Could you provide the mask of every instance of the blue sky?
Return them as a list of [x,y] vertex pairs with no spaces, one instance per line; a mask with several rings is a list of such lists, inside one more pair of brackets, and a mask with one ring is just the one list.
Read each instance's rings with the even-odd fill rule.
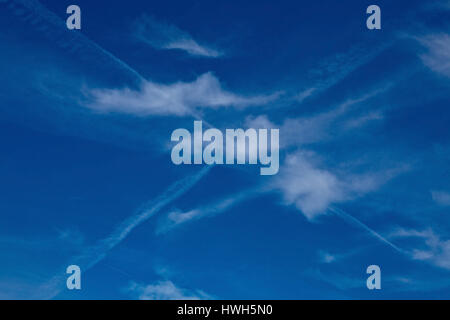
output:
[[[362,299],[445,299],[450,297],[450,130],[450,24],[449,1],[213,1],[76,1],[82,12],[82,30],[66,30],[66,8],[74,1],[1,0],[0,5],[0,180],[0,299],[28,298],[47,299]],[[256,166],[173,165],[170,156],[170,133],[177,128],[192,128],[194,119],[201,119],[218,128],[280,128],[280,170],[276,176],[261,176]],[[65,268],[74,263],[82,269],[82,290],[67,291]],[[382,290],[366,289],[366,267],[372,264],[381,266]],[[367,30],[365,9],[372,4],[380,5],[382,30]]]

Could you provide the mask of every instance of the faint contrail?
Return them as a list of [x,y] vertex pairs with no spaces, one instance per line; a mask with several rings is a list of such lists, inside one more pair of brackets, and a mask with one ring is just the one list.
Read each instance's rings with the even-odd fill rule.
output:
[[212,166],[206,166],[194,175],[186,177],[173,183],[163,194],[145,204],[136,213],[125,220],[106,238],[102,239],[98,244],[92,247],[84,254],[77,258],[81,260],[86,257],[89,260],[83,270],[89,269],[103,259],[107,252],[118,244],[136,227],[158,212],[169,203],[175,200],[189,190],[204,176],[208,173]]
[[[188,191],[203,177],[209,172],[213,166],[206,166],[195,174],[184,178],[175,182],[161,195],[145,204],[133,215],[126,219],[107,237],[98,241],[95,245],[89,247],[82,253],[71,260],[69,263],[79,265],[83,272],[87,271],[103,259],[107,253],[125,239],[132,230],[147,220],[171,202],[175,200]],[[65,271],[61,271],[61,273],[51,279],[40,288],[39,293],[45,292],[44,299],[51,299],[60,293],[64,286],[65,275]]]
[[[139,73],[123,61],[88,38],[78,31],[67,30],[65,23],[61,18],[46,8],[38,0],[0,0],[0,4],[4,5],[23,21],[32,25],[50,40],[55,42],[58,46],[83,59],[94,60],[97,65],[110,69],[122,71],[134,84],[138,85],[146,80]],[[95,245],[89,247],[81,254],[76,257],[70,262],[81,266],[82,271],[86,271],[94,266],[106,256],[108,252],[125,239],[132,230],[147,220],[171,202],[175,200],[189,190],[204,176],[208,173],[212,166],[206,166],[195,175],[186,177],[174,183],[161,195],[147,203],[133,215],[125,220],[107,237],[98,241]],[[53,277],[38,290],[38,294],[45,294],[44,298],[51,299],[61,292],[64,286],[65,270],[58,275]]]
[[119,69],[125,72],[130,81],[138,85],[145,79],[139,73],[123,61],[88,38],[79,31],[72,30],[68,30],[64,20],[63,20],[36,0],[0,0],[0,3],[3,3],[17,16],[23,21],[32,25],[38,30],[42,32],[49,40],[53,41],[60,47],[83,58],[88,55],[90,60],[94,60],[98,66],[109,68]]
[[388,245],[398,252],[404,254],[404,250],[400,248],[375,231],[354,217],[343,211],[337,208],[331,207],[327,208],[335,214],[343,219],[347,222],[366,231],[371,235],[384,243]]

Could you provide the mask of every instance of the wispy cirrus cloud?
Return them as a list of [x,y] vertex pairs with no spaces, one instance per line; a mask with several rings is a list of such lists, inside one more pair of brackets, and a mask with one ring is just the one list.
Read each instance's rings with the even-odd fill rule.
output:
[[306,99],[322,93],[324,92],[344,79],[350,74],[359,68],[370,62],[393,44],[392,39],[380,45],[368,46],[372,49],[369,50],[362,45],[357,45],[350,48],[345,52],[338,53],[330,56],[324,59],[314,68],[309,72],[312,79],[312,85],[304,88],[294,96],[294,100],[301,103]]
[[347,259],[361,252],[365,247],[359,247],[361,248],[356,248],[343,253],[339,253],[322,250],[317,251],[318,258],[318,262],[322,263],[323,264],[328,264],[340,262],[343,260]]
[[432,199],[438,204],[442,206],[450,206],[450,192],[441,191],[433,190],[432,192],[431,190]]
[[[351,115],[352,108],[364,103],[368,104],[370,100],[386,92],[393,87],[392,83],[388,83],[376,89],[356,97],[347,99],[329,110],[313,115],[294,118],[287,118],[280,124],[273,123],[266,114],[255,116],[248,116],[245,122],[245,126],[251,128],[279,128],[282,133],[283,137],[280,143],[280,148],[285,148],[293,146],[300,146],[320,142],[336,136],[336,132],[356,129],[371,122],[383,119],[382,112],[378,110],[365,112],[361,115],[355,116]],[[332,128],[333,134],[330,133]]]
[[[352,172],[351,168],[343,172],[334,172],[320,164],[318,153],[304,150],[308,146],[333,140],[341,133],[361,128],[371,122],[382,120],[383,116],[380,110],[365,111],[361,112],[356,107],[361,104],[367,109],[367,104],[372,103],[373,99],[391,89],[393,84],[388,82],[369,92],[355,97],[349,98],[338,104],[332,109],[313,115],[284,119],[282,123],[278,125],[270,120],[267,115],[260,115],[256,117],[246,117],[246,127],[273,128],[279,128],[283,138],[280,144],[281,148],[288,152],[279,174],[274,179],[273,190],[280,192],[286,205],[295,205],[308,219],[312,220],[325,213],[330,205],[353,200],[375,190],[398,174],[408,169],[407,165],[370,172]],[[359,112],[357,116],[353,115],[355,111]]]
[[371,111],[364,113],[361,115],[357,117],[345,121],[344,125],[346,129],[355,129],[363,126],[373,121],[381,120],[385,119],[384,118],[383,112],[379,110],[374,110],[376,111]]
[[396,238],[414,238],[422,240],[422,246],[419,248],[411,248],[407,251],[410,257],[415,260],[425,261],[438,267],[450,270],[450,239],[444,239],[432,229],[428,228],[420,231],[413,229],[398,228],[390,234],[389,238],[395,239]]
[[155,18],[148,15],[143,15],[133,23],[134,35],[138,40],[151,46],[156,49],[165,50],[175,49],[183,51],[192,56],[211,58],[216,58],[222,56],[223,52],[206,45],[201,44],[192,37],[189,33],[178,28],[177,26],[159,21]]
[[441,33],[437,34],[433,34],[417,38],[417,39],[427,50],[427,52],[420,55],[420,57],[425,65],[434,71],[445,76],[450,77],[450,35],[446,33]]
[[172,281],[168,280],[163,280],[151,284],[145,285],[131,282],[126,291],[141,300],[206,300],[213,298],[202,290],[192,290],[181,288],[175,285]]
[[277,98],[278,94],[246,97],[223,89],[221,84],[217,78],[211,73],[205,73],[192,82],[179,82],[171,84],[161,84],[150,81],[144,81],[141,86],[140,90],[124,89],[95,89],[90,91],[89,94],[93,101],[86,106],[92,109],[103,112],[115,112],[140,116],[159,115],[167,115],[182,116],[191,115],[195,110],[205,108],[211,108],[215,109],[219,108],[232,106],[237,108],[251,106],[266,104]]
[[241,202],[247,200],[253,196],[257,195],[259,191],[255,190],[248,190],[240,192],[237,194],[233,194],[220,199],[212,203],[207,204],[191,210],[185,211],[177,210],[169,212],[167,215],[160,219],[156,231],[157,234],[165,233],[189,221],[195,220],[209,216],[211,216],[225,212]]
[[[164,193],[152,200],[141,208],[134,214],[130,216],[119,224],[115,230],[105,238],[101,239],[94,245],[85,248],[81,254],[73,257],[71,261],[75,264],[79,265],[86,271],[94,266],[106,256],[110,250],[111,250],[124,240],[134,229],[160,211],[164,207],[188,191],[204,177],[212,167],[208,166],[191,176],[188,176],[173,183]],[[59,294],[63,278],[59,275],[54,277],[42,285],[39,294],[43,294],[46,299],[52,298]]]

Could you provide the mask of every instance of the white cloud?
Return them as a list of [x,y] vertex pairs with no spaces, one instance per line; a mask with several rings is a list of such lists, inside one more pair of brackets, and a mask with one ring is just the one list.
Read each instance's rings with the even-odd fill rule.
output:
[[432,199],[438,204],[444,206],[450,206],[450,194],[449,192],[439,191],[431,191]]
[[280,126],[277,126],[272,122],[268,119],[267,115],[261,115],[254,117],[250,116],[246,118],[245,123],[245,127],[250,128],[264,128],[268,129],[277,128]]
[[192,39],[186,38],[180,38],[182,39],[177,39],[170,42],[164,47],[167,49],[176,49],[183,50],[190,54],[196,56],[217,57],[223,54],[216,50],[202,46]]
[[247,190],[228,196],[217,201],[200,207],[192,210],[184,211],[176,210],[169,213],[159,221],[156,231],[157,234],[165,233],[178,226],[189,221],[197,219],[222,213],[228,210],[235,205],[247,199],[252,196],[258,193],[254,190]]
[[354,118],[350,119],[349,120],[345,122],[345,127],[348,129],[353,129],[358,128],[365,125],[369,122],[376,120],[380,120],[384,119],[384,116],[381,111],[371,111],[369,112]]
[[309,116],[285,119],[282,123],[278,125],[274,123],[265,115],[261,115],[254,117],[250,116],[246,118],[245,126],[249,128],[279,128],[282,136],[280,143],[280,148],[286,148],[292,146],[299,146],[321,142],[325,140],[336,136],[337,128],[342,131],[356,129],[374,120],[379,120],[383,118],[381,112],[377,111],[369,112],[354,118],[349,117],[349,113],[353,110],[352,108],[367,101],[388,90],[393,86],[390,82],[382,87],[371,91],[367,93],[354,98],[347,99],[330,110]]
[[184,31],[173,25],[158,21],[154,18],[146,15],[144,15],[134,23],[134,34],[137,39],[151,46],[156,49],[176,49],[181,50],[193,56],[199,56],[203,57],[214,58],[222,56],[224,53],[208,46],[199,44],[189,33]]
[[316,162],[314,153],[298,151],[298,152],[288,155],[281,171],[274,181],[273,188],[281,192],[284,200],[286,204],[294,204],[307,218],[311,220],[322,214],[326,213],[327,208],[332,204],[351,200],[373,191],[391,178],[404,169],[395,169],[377,173],[351,174],[346,174],[340,177],[325,169],[321,169]]
[[345,252],[339,253],[332,253],[328,251],[320,250],[319,250],[317,254],[318,254],[319,262],[324,264],[328,264],[340,262],[364,251],[368,248],[366,247],[355,247],[354,249],[350,250],[346,250]]
[[[352,200],[374,191],[380,186],[399,173],[408,169],[407,166],[379,171],[354,174],[349,172],[334,173],[325,168],[321,167],[316,155],[312,152],[304,151],[294,151],[287,155],[279,174],[274,179],[273,188],[281,193],[286,204],[296,206],[308,219],[312,220],[320,215],[325,214],[330,205]],[[392,83],[388,83],[383,86],[355,98],[347,99],[330,110],[310,116],[286,119],[278,126],[265,115],[260,115],[256,117],[247,117],[245,125],[249,127],[270,128],[280,128],[281,146],[289,152],[293,149],[302,150],[309,144],[317,143],[336,138],[339,133],[359,128],[374,120],[383,119],[381,112],[377,111],[365,113],[356,117],[351,117],[350,112],[354,110],[354,106],[363,103],[392,88]]]
[[168,280],[160,281],[153,284],[147,285],[143,285],[132,282],[126,290],[136,295],[141,300],[192,300],[211,299],[211,296],[200,290],[190,290],[181,288],[176,286],[173,282]]
[[103,112],[116,112],[141,116],[158,115],[170,115],[183,116],[192,114],[195,109],[200,108],[215,108],[231,106],[238,107],[242,107],[265,104],[275,99],[277,95],[245,97],[228,91],[223,89],[218,79],[212,73],[205,73],[192,82],[179,82],[171,84],[161,84],[150,81],[144,81],[141,86],[140,90],[132,90],[128,88],[120,89],[94,89],[89,92],[94,101],[88,105],[89,108]]
[[290,118],[285,120],[282,124],[278,125],[274,123],[265,115],[260,115],[256,117],[247,117],[245,126],[249,128],[265,128],[269,129],[274,128],[279,128],[282,136],[280,143],[280,148],[284,148],[292,146],[298,146],[306,144],[315,143],[324,140],[328,137],[327,133],[327,129],[334,117],[327,113],[323,113],[315,116],[299,118]]
[[341,187],[340,182],[336,176],[325,170],[318,169],[309,161],[304,153],[299,152],[288,156],[284,164],[283,169],[275,180],[274,187],[282,192],[284,200],[288,204],[294,204],[308,219],[312,219],[325,212],[329,204],[343,200],[345,196]]
[[338,256],[334,254],[331,254],[327,252],[323,251],[319,251],[319,256],[320,262],[328,264],[329,263],[331,263],[337,260],[338,258]]
[[422,45],[426,47],[428,51],[420,56],[424,64],[432,70],[436,72],[444,75],[450,78],[450,34],[438,34],[430,35],[423,37],[417,39]]
[[308,88],[302,91],[296,95],[295,94],[294,99],[300,103],[307,98],[313,94],[317,89],[318,88],[310,87],[312,88]]
[[445,240],[439,235],[434,232],[431,228],[422,231],[400,228],[391,233],[390,238],[417,238],[423,240],[423,246],[419,248],[413,248],[408,251],[409,254],[412,259],[426,261],[436,266],[450,270],[450,239]]

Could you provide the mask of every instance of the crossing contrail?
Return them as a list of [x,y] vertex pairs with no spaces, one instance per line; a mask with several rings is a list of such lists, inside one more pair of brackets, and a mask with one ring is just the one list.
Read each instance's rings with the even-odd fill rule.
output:
[[[38,0],[0,0],[0,4],[5,6],[24,22],[33,26],[47,38],[55,43],[61,48],[85,60],[94,60],[100,66],[112,70],[121,72],[123,76],[136,85],[140,84],[146,79],[126,63],[78,31],[67,30],[65,22],[55,14],[46,8]],[[127,218],[107,237],[100,240],[94,245],[85,249],[80,255],[74,257],[70,263],[80,265],[83,271],[87,271],[103,259],[108,253],[128,236],[130,232],[143,223],[167,205],[181,196],[188,191],[195,185],[211,170],[212,166],[206,166],[195,174],[181,179],[172,184],[165,192],[144,205],[134,214]],[[65,269],[42,285],[38,291],[42,298],[50,299],[58,295],[65,286]]]

